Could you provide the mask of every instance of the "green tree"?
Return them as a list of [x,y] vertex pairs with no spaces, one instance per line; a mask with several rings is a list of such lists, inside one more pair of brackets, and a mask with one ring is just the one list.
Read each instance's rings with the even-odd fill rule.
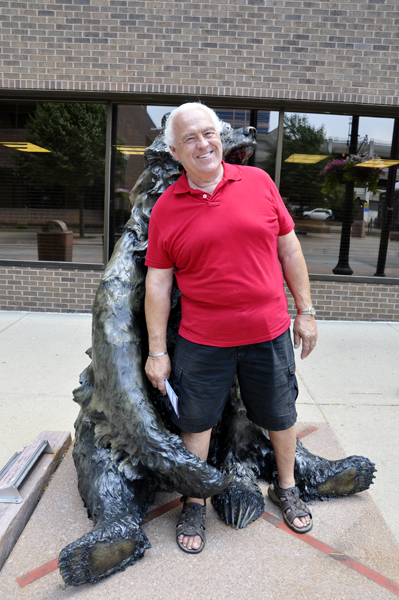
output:
[[[287,198],[292,205],[301,205],[301,211],[305,205],[310,209],[324,206],[324,197],[321,191],[323,180],[321,173],[326,160],[313,164],[305,164],[285,162],[287,158],[294,154],[320,155],[322,145],[325,140],[325,132],[324,127],[316,128],[309,122],[308,118],[294,114],[284,116],[283,146],[281,174],[280,192],[283,197]],[[276,163],[276,145],[270,152],[265,161],[264,168],[274,180]]]
[[84,193],[87,188],[93,187],[105,178],[106,109],[105,105],[69,103],[61,104],[45,103],[36,107],[35,113],[30,116],[26,124],[25,140],[51,152],[18,153],[18,166],[21,175],[34,185],[62,185],[66,187],[70,196],[74,198],[79,208],[80,237],[84,237]]

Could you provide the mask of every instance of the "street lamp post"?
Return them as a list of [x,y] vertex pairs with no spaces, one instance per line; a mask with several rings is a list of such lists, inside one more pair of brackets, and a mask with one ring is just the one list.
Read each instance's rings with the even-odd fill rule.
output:
[[[354,189],[354,182],[348,180],[346,183],[344,207],[339,256],[338,262],[336,266],[333,270],[334,274],[352,275],[353,271],[349,264],[349,254],[353,207]],[[358,133],[359,125],[359,116],[353,116],[352,119],[351,133],[349,147],[349,155],[356,154],[357,150]]]

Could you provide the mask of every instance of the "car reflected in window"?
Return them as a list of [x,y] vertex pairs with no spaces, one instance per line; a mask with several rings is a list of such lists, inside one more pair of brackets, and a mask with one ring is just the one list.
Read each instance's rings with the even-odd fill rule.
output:
[[334,217],[332,211],[328,209],[316,208],[316,209],[309,211],[304,211],[303,214],[303,218],[306,219],[310,219],[326,221],[330,221],[334,220]]

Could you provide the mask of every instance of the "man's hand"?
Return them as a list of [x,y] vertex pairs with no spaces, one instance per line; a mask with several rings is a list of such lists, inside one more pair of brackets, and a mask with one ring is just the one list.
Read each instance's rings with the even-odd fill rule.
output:
[[163,356],[154,358],[148,357],[145,367],[145,371],[147,376],[151,383],[155,388],[159,389],[162,394],[166,396],[166,389],[164,379],[168,379],[171,371],[171,366],[170,359],[168,355]]
[[317,326],[314,317],[310,315],[300,315],[298,314],[294,322],[293,328],[294,338],[294,348],[298,349],[302,340],[302,346],[301,359],[305,359],[310,354],[314,348],[317,340]]

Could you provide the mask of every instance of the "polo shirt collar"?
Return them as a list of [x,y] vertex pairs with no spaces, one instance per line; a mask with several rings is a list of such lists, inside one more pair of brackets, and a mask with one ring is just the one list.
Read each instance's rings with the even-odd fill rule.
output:
[[[224,169],[224,173],[222,181],[237,181],[241,180],[241,175],[239,166],[226,163],[223,160],[222,162]],[[185,170],[183,171],[182,176],[176,181],[174,189],[174,194],[179,194],[190,193],[192,190],[189,185],[187,179]]]

